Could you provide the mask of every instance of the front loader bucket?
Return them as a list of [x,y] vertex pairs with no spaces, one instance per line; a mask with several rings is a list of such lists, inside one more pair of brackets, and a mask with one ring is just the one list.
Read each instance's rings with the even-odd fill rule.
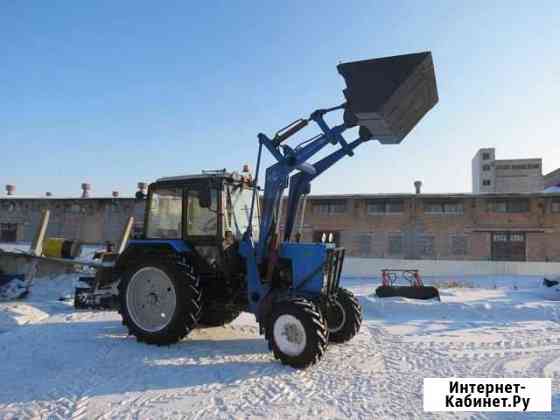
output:
[[407,298],[427,300],[428,299],[434,299],[440,300],[440,297],[438,289],[432,286],[391,286],[381,285],[376,290],[376,295],[381,298],[390,297],[403,297]]
[[361,126],[361,131],[384,144],[399,144],[420,120],[438,101],[438,96],[431,52],[418,53],[344,63],[337,66],[338,71],[344,77],[347,87],[344,92],[347,102],[345,121],[348,124]]

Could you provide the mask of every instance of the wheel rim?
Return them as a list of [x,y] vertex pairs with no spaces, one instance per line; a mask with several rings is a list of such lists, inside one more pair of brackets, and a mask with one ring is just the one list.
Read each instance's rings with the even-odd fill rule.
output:
[[342,329],[346,321],[346,312],[342,304],[336,299],[329,307],[327,311],[327,326],[330,333],[336,333]]
[[307,338],[305,329],[301,321],[292,315],[285,314],[278,317],[274,323],[273,332],[275,342],[279,350],[283,353],[289,356],[298,356],[305,350]]
[[128,285],[126,292],[126,301],[128,312],[133,322],[142,329],[148,332],[156,332],[162,330],[171,322],[177,305],[176,292],[173,283],[167,274],[163,271],[154,267],[146,267],[137,271],[132,277]]

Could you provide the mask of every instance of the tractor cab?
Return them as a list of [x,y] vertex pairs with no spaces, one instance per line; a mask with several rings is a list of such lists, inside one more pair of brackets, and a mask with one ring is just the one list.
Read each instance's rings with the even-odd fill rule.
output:
[[[239,272],[240,260],[237,250],[237,246],[248,226],[253,188],[250,176],[221,171],[205,171],[199,175],[192,175],[161,178],[149,186],[144,223],[144,240],[181,241],[198,256],[197,270],[202,275],[232,275]],[[258,204],[253,219],[253,231],[258,234],[259,224]]]

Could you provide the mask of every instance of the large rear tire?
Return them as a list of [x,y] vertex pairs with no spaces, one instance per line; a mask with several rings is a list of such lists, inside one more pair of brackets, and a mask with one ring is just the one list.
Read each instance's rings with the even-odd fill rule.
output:
[[286,364],[298,369],[306,368],[318,362],[325,352],[328,344],[326,327],[321,313],[314,303],[302,298],[293,298],[288,300],[274,303],[267,331],[267,337],[275,358]]
[[191,267],[172,262],[165,264],[150,261],[138,265],[125,273],[119,285],[119,294],[121,314],[124,324],[128,329],[130,334],[135,336],[138,340],[148,344],[165,345],[176,343],[188,334],[195,326],[200,316],[201,302],[201,295],[198,280]]
[[326,309],[325,312],[329,334],[329,342],[342,343],[350,340],[359,332],[362,320],[362,312],[360,304],[351,292],[343,288],[339,288],[336,296]]

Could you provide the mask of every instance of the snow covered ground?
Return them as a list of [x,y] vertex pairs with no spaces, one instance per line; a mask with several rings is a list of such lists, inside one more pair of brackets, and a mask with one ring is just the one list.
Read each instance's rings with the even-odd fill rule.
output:
[[[542,279],[527,277],[427,279],[431,282],[470,286],[441,289],[442,302],[399,299],[377,299],[373,295],[376,284],[370,279],[345,278],[342,283],[358,294],[364,310],[364,321],[359,335],[348,344],[330,346],[325,358],[317,365],[305,371],[297,371],[282,365],[273,359],[251,316],[243,315],[227,327],[197,330],[179,344],[168,347],[146,346],[129,337],[115,312],[74,311],[69,301],[63,302],[57,299],[72,292],[72,277],[67,276],[38,280],[27,300],[0,303],[0,418],[101,419],[191,418],[196,419],[309,419],[313,418],[400,419],[462,418],[485,419],[525,419],[560,418],[560,391],[557,379],[560,373],[560,303],[543,299],[538,286]],[[553,413],[424,413],[422,409],[422,381],[424,377],[553,377]]]

